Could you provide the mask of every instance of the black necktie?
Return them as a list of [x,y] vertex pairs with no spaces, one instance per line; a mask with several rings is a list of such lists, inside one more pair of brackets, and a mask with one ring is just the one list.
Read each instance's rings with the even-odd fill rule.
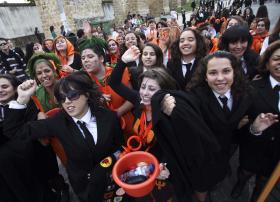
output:
[[91,134],[86,126],[86,123],[85,122],[77,121],[78,126],[79,125],[83,132],[85,137],[85,139],[90,149],[93,149],[95,144],[94,141],[92,134]]
[[[277,103],[277,107],[279,104],[279,97],[280,85],[276,85],[273,89],[276,99]],[[279,108],[279,110],[280,110],[280,109]]]
[[222,106],[225,115],[226,115],[227,118],[229,118],[230,114],[230,110],[227,104],[228,98],[227,97],[223,97],[219,96],[219,98],[223,105],[223,108]]
[[10,107],[9,106],[8,104],[4,105],[0,104],[0,122],[4,121],[5,115],[5,107],[6,109]]
[[184,64],[184,65],[186,68],[186,74],[183,76],[187,77],[187,75],[189,75],[191,71],[192,63],[187,63],[189,64]]
[[1,123],[4,119],[4,106],[2,105],[0,105],[0,121]]

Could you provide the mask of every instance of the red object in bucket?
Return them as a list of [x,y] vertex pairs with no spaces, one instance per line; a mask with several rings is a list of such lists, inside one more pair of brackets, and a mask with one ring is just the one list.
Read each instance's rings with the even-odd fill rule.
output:
[[[133,197],[141,197],[146,195],[150,193],[152,190],[155,184],[156,180],[156,178],[159,174],[159,164],[157,159],[151,154],[147,152],[140,151],[136,151],[127,154],[117,161],[113,168],[112,175],[115,182],[121,187],[122,187],[127,194]],[[141,162],[150,163],[152,163],[155,167],[153,174],[147,179],[147,180],[141,183],[137,184],[128,184],[121,181],[120,176],[130,168],[136,165]]]

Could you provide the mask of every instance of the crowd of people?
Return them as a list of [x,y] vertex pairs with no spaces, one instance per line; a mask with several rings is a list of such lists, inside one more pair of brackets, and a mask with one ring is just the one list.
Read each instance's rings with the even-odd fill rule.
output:
[[[245,8],[241,11],[240,2],[236,1],[229,10],[219,3],[216,7],[209,0],[208,4],[201,2],[198,9],[195,9],[188,22],[183,15],[183,28],[178,25],[176,18],[168,19],[163,18],[157,22],[150,16],[144,18],[139,15],[129,13],[123,26],[111,29],[106,35],[100,26],[93,28],[89,22],[84,22],[83,29],[78,30],[76,34],[63,32],[56,34],[53,26],[49,27],[53,38],[27,44],[25,53],[8,39],[0,38],[0,191],[1,201],[10,202],[69,202],[69,184],[81,202],[118,201],[147,201],[210,202],[212,189],[232,173],[229,162],[234,153],[239,149],[237,180],[232,186],[230,197],[237,200],[241,195],[247,182],[251,177],[256,176],[255,186],[250,201],[255,202],[280,158],[280,126],[279,122],[280,102],[280,16],[271,32],[267,6],[261,5],[255,15],[252,10],[250,1],[245,1]],[[126,194],[112,179],[112,167],[118,159],[135,150],[145,151],[154,154],[160,163],[160,172],[153,190],[149,195],[136,199]],[[57,156],[67,171],[69,180],[64,178],[59,171]]]

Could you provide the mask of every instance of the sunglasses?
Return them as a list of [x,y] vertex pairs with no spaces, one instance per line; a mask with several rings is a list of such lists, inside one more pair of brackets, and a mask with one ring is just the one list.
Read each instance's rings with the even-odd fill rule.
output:
[[3,46],[8,44],[5,42],[3,43],[1,43],[0,46]]
[[60,94],[58,98],[58,102],[63,103],[66,101],[66,98],[71,101],[73,101],[79,99],[81,94],[83,94],[79,91],[72,90],[70,91],[66,94]]

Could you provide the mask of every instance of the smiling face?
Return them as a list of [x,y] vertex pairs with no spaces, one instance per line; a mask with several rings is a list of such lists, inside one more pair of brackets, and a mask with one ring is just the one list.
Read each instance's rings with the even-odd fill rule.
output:
[[280,49],[276,49],[278,50],[275,50],[269,59],[269,60],[266,65],[267,68],[273,78],[279,82],[280,82]]
[[46,88],[52,87],[54,85],[55,81],[55,74],[52,68],[48,66],[49,65],[44,62],[39,62],[41,63],[36,64],[35,69],[35,76],[37,80],[38,80],[40,84]]
[[154,94],[159,90],[161,89],[158,83],[155,79],[151,79],[151,78],[144,77],[141,84],[139,92],[141,100],[141,103],[145,105],[146,106],[150,106],[151,104],[151,99]]
[[10,100],[14,99],[16,91],[11,83],[8,79],[4,78],[0,78],[0,102],[1,104],[5,104],[9,102]]
[[206,80],[208,84],[208,85],[212,90],[221,95],[223,95],[229,90],[230,90],[234,80],[234,72],[231,64],[229,59],[225,58],[216,58],[214,57],[208,61],[206,75]]
[[86,49],[82,51],[81,59],[82,59],[83,68],[89,73],[97,74],[100,70],[102,68],[103,62],[104,60],[102,56],[99,57],[92,49]]
[[181,52],[183,57],[186,56],[191,57],[195,57],[197,46],[196,39],[194,33],[192,31],[188,30],[183,32],[180,37],[179,46],[180,52]]
[[261,34],[265,32],[266,30],[265,26],[265,22],[263,21],[259,21],[256,26],[256,33]]
[[58,51],[65,51],[67,48],[67,44],[65,39],[61,37],[62,38],[58,38],[55,43],[55,46]]
[[154,49],[150,46],[146,46],[143,50],[142,57],[142,59],[141,57],[144,67],[148,68],[146,67],[150,67],[154,65],[155,65],[156,61],[157,57],[156,59],[156,54]]
[[109,50],[111,54],[113,54],[117,53],[118,49],[117,43],[113,40],[110,40],[108,43]]
[[135,46],[137,46],[137,38],[135,34],[133,33],[128,33],[125,37],[125,45],[128,49],[129,48],[134,45]]
[[240,39],[239,41],[231,43],[229,43],[229,47],[228,48],[230,53],[231,53],[236,57],[239,59],[242,57],[247,49],[248,45],[248,41],[246,41],[242,42]]

